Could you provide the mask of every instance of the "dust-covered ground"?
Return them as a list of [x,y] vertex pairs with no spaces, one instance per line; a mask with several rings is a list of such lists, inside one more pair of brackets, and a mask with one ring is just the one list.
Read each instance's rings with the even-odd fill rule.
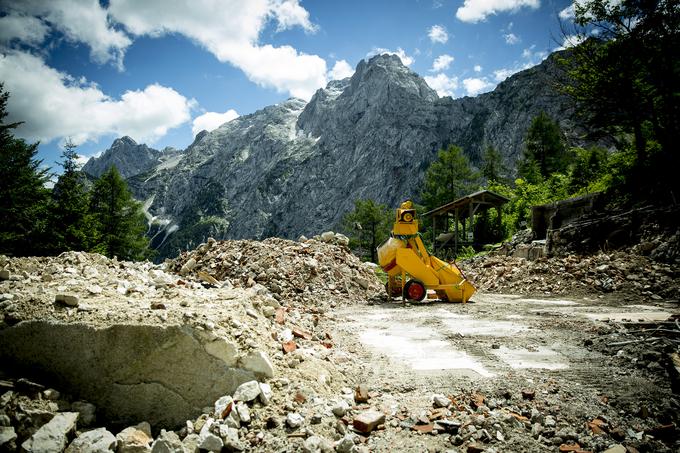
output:
[[[665,337],[649,342],[638,342],[642,337],[632,337],[628,332],[641,330],[634,323],[654,323],[679,313],[677,302],[666,303],[628,304],[615,297],[570,299],[566,298],[534,298],[481,292],[473,298],[474,302],[462,305],[442,303],[408,304],[385,300],[359,309],[352,307],[337,312],[340,344],[353,354],[357,382],[365,382],[376,394],[371,403],[389,413],[386,429],[371,435],[367,442],[370,450],[387,451],[398,445],[401,451],[473,451],[476,447],[491,451],[559,451],[601,451],[617,444],[632,451],[676,451],[679,446],[675,441],[679,402],[671,391],[664,353],[677,349],[677,344]],[[446,412],[433,414],[433,397],[436,393],[445,396],[453,402]],[[442,419],[451,420],[459,427],[446,429],[450,424],[437,422]],[[419,435],[418,430],[435,433]]]
[[[677,264],[652,265],[643,270],[641,258],[624,255],[546,259],[537,262],[500,258],[469,263],[463,270],[479,279],[480,289],[469,304],[409,303],[387,298],[371,265],[361,262],[346,249],[346,237],[329,233],[326,238],[297,241],[210,241],[164,265],[120,262],[96,255],[70,252],[54,258],[0,258],[0,336],[14,343],[0,344],[0,351],[22,368],[0,363],[0,451],[172,451],[351,452],[380,451],[524,452],[561,451],[655,452],[678,451],[680,309],[677,297]],[[166,404],[181,393],[186,421],[179,424],[132,416],[112,422],[113,405],[129,406],[125,396],[109,397],[106,384],[90,390],[91,402],[67,376],[91,375],[92,368],[106,370],[94,375],[105,379],[122,374],[129,387],[162,384],[155,396],[139,390],[137,407],[153,415],[177,409]],[[49,339],[50,325],[62,332],[92,330],[93,347],[81,333],[69,354],[68,338]],[[191,379],[200,379],[210,400],[196,402]],[[41,358],[18,356],[32,341]],[[145,345],[128,343],[132,331],[144,333]],[[491,293],[510,288],[525,288],[524,295]],[[568,284],[576,279],[587,283],[570,295]],[[174,332],[171,340],[156,344],[156,338]],[[107,346],[120,361],[108,363]],[[235,385],[225,385],[221,376],[231,376]],[[54,349],[53,342],[63,343],[65,351]],[[194,345],[177,351],[176,343]]]

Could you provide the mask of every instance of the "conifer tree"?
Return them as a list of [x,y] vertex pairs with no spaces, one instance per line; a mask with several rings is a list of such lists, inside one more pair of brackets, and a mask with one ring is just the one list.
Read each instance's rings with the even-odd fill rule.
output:
[[377,246],[382,242],[389,237],[391,213],[384,204],[379,204],[370,198],[365,200],[355,200],[355,210],[344,216],[343,221],[344,227],[350,239],[350,247],[357,250],[364,258],[369,259],[373,262],[377,262],[376,251]]
[[43,161],[36,159],[38,143],[28,144],[22,139],[15,138],[12,133],[21,123],[3,123],[7,115],[6,109],[9,95],[0,82],[0,253],[18,255],[41,254],[44,250],[45,220],[49,190],[44,186],[48,179],[48,170],[40,168]]
[[530,182],[536,183],[538,175],[543,178],[548,178],[551,174],[565,171],[569,164],[569,157],[559,125],[555,122],[544,112],[540,112],[533,120],[527,132],[525,143],[525,147],[522,158],[519,164],[519,175]]
[[95,181],[91,201],[91,210],[93,215],[96,235],[93,250],[109,257],[116,256],[120,259],[131,260],[140,260],[148,258],[151,254],[149,247],[149,241],[144,234],[147,229],[146,220],[142,210],[141,204],[133,199],[125,181],[121,176],[116,167],[112,166],[107,172],[101,175],[99,179]]
[[471,193],[479,187],[479,174],[473,170],[468,159],[463,153],[462,149],[457,146],[451,145],[445,150],[439,150],[438,159],[431,164],[426,173],[422,197],[423,203],[428,210],[432,209]]
[[63,168],[63,173],[59,178],[52,191],[52,203],[50,211],[50,233],[52,237],[51,249],[56,253],[68,250],[88,250],[92,240],[92,218],[89,212],[89,195],[85,188],[83,175],[78,171],[76,145],[69,140],[65,143],[62,155],[63,160],[60,164]]

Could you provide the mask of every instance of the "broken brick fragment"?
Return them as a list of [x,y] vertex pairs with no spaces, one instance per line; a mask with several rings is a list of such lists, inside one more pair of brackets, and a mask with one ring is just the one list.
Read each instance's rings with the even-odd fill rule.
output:
[[476,393],[472,395],[471,402],[472,406],[476,409],[484,405],[485,398],[484,395],[478,394],[480,393]]
[[431,433],[434,429],[434,425],[432,424],[428,424],[424,425],[415,425],[411,428],[415,431],[417,431],[424,434]]
[[295,327],[294,326],[291,330],[294,337],[301,338],[308,340],[312,339],[312,335],[311,333],[299,328]]
[[573,443],[569,444],[561,444],[559,447],[559,452],[563,453],[576,452],[580,451],[581,449],[580,445],[577,443]]
[[354,418],[353,423],[353,427],[358,431],[362,433],[369,433],[375,429],[379,424],[384,424],[385,420],[385,414],[374,410],[368,410],[360,413]]
[[281,325],[285,323],[285,308],[281,307],[280,307],[276,309],[275,314],[275,321],[276,323]]
[[287,354],[288,353],[295,351],[297,348],[296,344],[294,340],[291,340],[287,342],[283,342],[282,345],[283,352]]

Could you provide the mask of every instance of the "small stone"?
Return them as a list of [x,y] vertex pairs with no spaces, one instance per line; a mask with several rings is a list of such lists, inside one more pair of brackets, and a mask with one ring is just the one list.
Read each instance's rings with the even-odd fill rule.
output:
[[246,424],[250,423],[251,419],[250,411],[248,407],[245,403],[239,401],[236,405],[236,410],[238,414],[239,418],[241,422]]
[[244,383],[239,386],[236,390],[233,395],[233,399],[236,401],[243,401],[248,402],[253,400],[257,398],[260,394],[260,386],[258,381],[253,380]]
[[335,444],[335,449],[337,453],[350,453],[354,447],[354,436],[350,434],[347,434]]
[[294,340],[289,340],[291,341],[283,342],[282,345],[282,349],[285,355],[286,354],[291,353],[297,349],[297,346]]
[[535,397],[535,391],[533,390],[527,389],[523,389],[521,393],[523,393],[522,394],[523,399],[529,400],[533,400]]
[[259,383],[260,393],[259,397],[260,401],[263,405],[268,405],[273,395],[273,393],[270,385],[266,383]]
[[0,426],[0,450],[5,451],[11,451],[15,448],[8,448],[17,439],[17,435],[13,427],[9,426]]
[[200,439],[199,448],[205,450],[215,452],[219,452],[223,449],[224,444],[221,438],[217,436],[210,432],[206,432],[200,435]]
[[182,444],[185,452],[188,453],[194,453],[198,451],[199,445],[201,440],[199,435],[194,433],[190,433],[182,440]]
[[184,453],[184,450],[182,442],[177,434],[172,431],[167,431],[163,429],[160,434],[158,438],[153,442],[151,449],[151,453]]
[[79,302],[79,301],[78,297],[74,295],[64,294],[57,294],[55,297],[55,302],[60,303],[67,306],[77,307]]
[[56,401],[60,399],[61,395],[57,390],[51,388],[44,391],[43,392],[43,397],[48,400],[51,401]]
[[332,409],[333,414],[337,417],[344,417],[350,408],[349,404],[344,400],[340,400]]
[[295,413],[288,413],[286,419],[286,424],[292,429],[296,429],[300,427],[304,421],[304,419],[301,414]]
[[545,417],[544,423],[543,423],[546,428],[553,428],[557,425],[556,424],[555,418],[549,415]]
[[359,384],[355,389],[354,394],[354,398],[357,403],[367,403],[370,397],[369,396],[368,388],[366,384]]
[[116,449],[117,442],[113,434],[104,428],[99,428],[82,433],[74,440],[71,443],[64,453],[99,453],[113,451]]
[[444,408],[448,407],[452,404],[451,403],[450,399],[445,396],[441,394],[436,394],[432,396],[433,402],[434,407]]
[[384,424],[385,420],[385,414],[374,410],[370,410],[359,413],[354,419],[353,424],[354,428],[360,432],[365,433],[369,433],[379,425]]
[[258,317],[257,313],[254,309],[250,308],[246,309],[246,314],[251,317],[255,319],[259,318]]
[[265,317],[269,318],[275,315],[276,311],[277,310],[273,307],[269,306],[263,306],[261,309],[262,313]]
[[241,360],[241,367],[249,371],[252,371],[259,375],[270,378],[274,377],[274,370],[270,360],[266,354],[260,351],[256,351],[249,354]]
[[245,446],[240,442],[239,437],[239,433],[238,429],[231,427],[221,425],[219,429],[220,435],[223,440],[224,446],[231,451],[241,451],[245,449]]
[[480,445],[475,443],[468,444],[466,452],[468,453],[480,453],[484,452],[485,448],[484,447]]
[[214,404],[214,413],[215,417],[219,419],[223,419],[230,412],[233,401],[233,397],[227,395],[218,399]]
[[623,446],[619,444],[616,444],[605,450],[601,453],[626,453],[627,449]]

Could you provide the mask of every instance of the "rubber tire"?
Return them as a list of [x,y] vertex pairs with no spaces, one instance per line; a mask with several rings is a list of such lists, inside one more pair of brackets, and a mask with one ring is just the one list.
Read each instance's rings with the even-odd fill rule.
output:
[[[410,301],[420,302],[426,297],[427,291],[424,285],[421,281],[417,280],[410,280],[404,285],[403,296],[404,298]],[[415,295],[417,297],[411,297]]]

